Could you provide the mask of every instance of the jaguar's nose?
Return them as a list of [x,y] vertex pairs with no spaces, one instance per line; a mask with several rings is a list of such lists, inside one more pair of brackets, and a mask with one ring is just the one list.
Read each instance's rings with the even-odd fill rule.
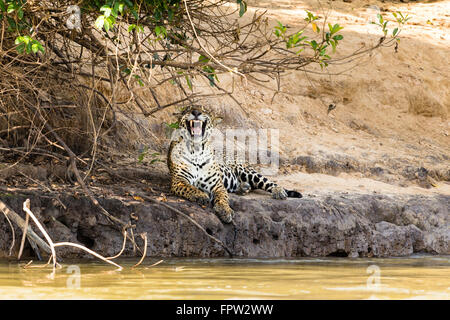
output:
[[194,110],[191,112],[193,116],[194,115],[196,118],[201,115],[201,111],[194,109],[196,110]]

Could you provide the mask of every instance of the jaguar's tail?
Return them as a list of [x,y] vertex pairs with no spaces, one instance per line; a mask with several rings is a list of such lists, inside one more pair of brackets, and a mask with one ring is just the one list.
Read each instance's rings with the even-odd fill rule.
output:
[[288,196],[288,197],[297,198],[301,198],[303,197],[301,193],[293,190],[286,190],[286,192]]

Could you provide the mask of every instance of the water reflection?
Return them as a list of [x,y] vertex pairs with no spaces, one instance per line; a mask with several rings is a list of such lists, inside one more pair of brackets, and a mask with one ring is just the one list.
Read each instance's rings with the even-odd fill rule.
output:
[[25,268],[15,262],[0,261],[0,298],[5,299],[194,299],[450,299],[450,256],[414,256],[409,258],[375,259],[321,258],[287,259],[169,259],[157,265],[151,266],[160,259],[146,259],[142,265],[136,268],[131,268],[135,260],[123,260],[119,262],[126,269],[118,271],[101,262],[93,261],[65,261],[61,269],[57,270],[54,279],[51,278],[52,268]]

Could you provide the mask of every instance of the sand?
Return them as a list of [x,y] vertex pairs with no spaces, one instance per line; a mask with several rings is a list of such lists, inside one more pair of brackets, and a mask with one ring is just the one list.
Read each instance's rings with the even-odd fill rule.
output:
[[[397,54],[393,47],[380,49],[358,62],[355,68],[337,76],[323,76],[294,72],[284,76],[282,83],[282,92],[273,98],[274,91],[251,84],[234,93],[254,120],[250,122],[260,127],[280,129],[280,154],[287,159],[303,156],[326,158],[349,158],[369,167],[380,167],[392,173],[389,178],[357,173],[337,173],[334,178],[324,174],[308,174],[296,172],[299,168],[294,168],[292,174],[280,176],[279,180],[303,190],[322,188],[355,191],[360,189],[381,192],[428,192],[450,194],[449,181],[439,181],[429,191],[399,174],[408,166],[441,172],[450,171],[450,69],[449,65],[450,49],[450,1],[441,1],[430,3],[378,1],[353,1],[349,3],[341,1],[321,2],[326,9],[331,4],[328,20],[332,23],[339,22],[344,28],[342,32],[344,39],[336,57],[347,55],[364,44],[369,45],[377,42],[381,33],[368,23],[376,16],[376,7],[392,20],[392,12],[399,11],[409,14],[412,18],[402,32],[402,39]],[[303,24],[304,10],[309,10],[320,15],[321,11],[317,1],[249,1],[250,9],[260,8],[266,10],[269,17],[289,25],[292,29]],[[328,72],[337,73],[357,63],[343,66],[331,66]],[[328,103],[335,103],[337,108],[327,115]],[[232,107],[232,114],[241,113],[239,108]],[[315,71],[320,68],[308,68]]]
[[[257,1],[249,0],[248,12],[242,19],[242,23],[251,18],[254,10],[266,10],[271,26],[278,20],[290,26],[291,31],[304,25],[305,9],[321,16],[327,11],[329,23],[339,22],[344,28],[341,32],[345,37],[333,58],[348,55],[361,47],[376,44],[382,33],[369,23],[376,18],[378,8],[390,21],[391,30],[395,27],[392,12],[400,11],[412,17],[401,33],[402,39],[397,53],[392,47],[381,48],[357,61],[343,65],[333,65],[328,68],[329,75],[306,74],[300,71],[293,71],[283,75],[281,89],[275,96],[275,83],[268,83],[263,86],[236,80],[233,93],[241,107],[228,98],[218,98],[205,101],[225,117],[219,128],[274,128],[280,131],[280,145],[279,152],[283,165],[274,179],[305,192],[322,188],[332,190],[422,193],[450,194],[450,65],[450,1],[402,3],[398,1],[328,1],[300,0]],[[156,142],[158,151],[164,151],[168,144],[162,121],[174,121],[171,109],[160,112],[157,118],[150,120],[152,132],[152,141]],[[330,160],[338,162],[340,167],[347,162],[353,165],[354,170],[327,170],[325,163]],[[322,165],[310,168],[297,161],[300,156],[322,161]],[[208,83],[194,82],[194,87],[203,92],[215,92]],[[231,77],[220,76],[221,87],[232,90]],[[329,103],[336,103],[336,108],[328,114]],[[319,66],[307,66],[310,71],[320,71]],[[425,177],[418,177],[423,169],[429,174]],[[305,35],[313,31],[307,29]]]

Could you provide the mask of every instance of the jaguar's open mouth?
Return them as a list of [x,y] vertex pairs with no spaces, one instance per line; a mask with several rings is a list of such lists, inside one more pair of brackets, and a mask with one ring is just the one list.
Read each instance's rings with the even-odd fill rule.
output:
[[196,120],[187,120],[186,122],[186,126],[188,130],[193,138],[198,138],[203,136],[205,131],[206,125],[206,121]]

